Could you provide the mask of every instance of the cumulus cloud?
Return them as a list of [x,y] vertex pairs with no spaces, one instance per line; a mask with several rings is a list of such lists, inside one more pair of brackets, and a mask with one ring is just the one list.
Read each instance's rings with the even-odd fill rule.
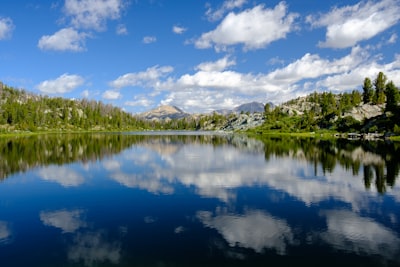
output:
[[64,11],[65,15],[69,17],[71,21],[71,25],[75,28],[80,29],[93,29],[99,31],[105,30],[107,20],[114,20],[120,18],[122,11],[125,5],[123,0],[66,0],[65,2]]
[[190,110],[191,112],[198,113],[211,112],[217,109],[230,109],[234,107],[238,106],[244,103],[255,101],[260,101],[260,97],[253,97],[239,96],[232,92],[226,91],[223,93],[217,92],[214,90],[196,88],[193,89],[189,89],[182,91],[177,91],[168,93],[165,98],[161,102],[162,105],[175,105],[185,110]]
[[90,94],[91,93],[87,90],[83,90],[85,91],[82,91],[81,96],[84,98],[88,98]]
[[265,47],[272,42],[286,37],[286,35],[294,29],[294,21],[298,15],[293,13],[287,13],[287,6],[284,2],[280,2],[274,9],[268,9],[261,5],[255,6],[255,7],[236,14],[232,12],[227,15],[214,31],[203,33],[199,39],[195,41],[195,46],[200,49],[209,48],[213,46],[218,50],[223,50],[232,45],[243,44],[245,49],[257,49]]
[[225,69],[230,66],[236,65],[236,62],[233,60],[229,60],[229,58],[228,57],[224,57],[214,62],[204,62],[200,64],[195,68],[202,71],[210,72],[213,71],[221,71]]
[[6,39],[11,37],[12,32],[14,28],[14,26],[13,22],[10,18],[6,18],[0,17],[0,40]]
[[394,33],[394,35],[393,33],[387,42],[390,44],[392,44],[396,43],[398,37],[396,33]]
[[113,100],[118,99],[122,97],[122,94],[120,92],[113,90],[108,90],[106,91],[102,94],[102,96],[103,98],[109,100]]
[[236,93],[242,92],[248,94],[253,94],[259,92],[268,90],[268,88],[264,88],[263,84],[258,84],[254,82],[255,76],[251,74],[245,74],[233,71],[199,71],[192,75],[190,74],[184,74],[177,80],[175,85],[179,88],[207,88],[219,90],[232,90],[238,92]]
[[350,54],[344,57],[337,59],[331,60],[323,59],[318,55],[314,54],[314,55],[307,53],[302,58],[295,61],[284,67],[285,68],[278,69],[268,74],[269,79],[276,81],[278,83],[285,82],[283,83],[289,84],[294,83],[301,80],[309,78],[316,78],[324,75],[331,74],[347,72],[356,66],[362,61],[363,57],[364,50],[358,47],[355,47]]
[[145,36],[142,41],[144,44],[148,44],[153,43],[157,41],[157,38],[154,36]]
[[121,24],[119,24],[116,29],[116,33],[119,35],[128,35],[128,30],[126,26],[127,25]]
[[[342,57],[331,59],[324,58],[317,54],[307,53],[300,58],[282,67],[268,73],[251,74],[225,70],[208,72],[200,70],[192,74],[185,74],[164,86],[173,90],[165,97],[165,102],[172,103],[191,111],[190,107],[194,108],[197,112],[209,107],[216,108],[221,108],[223,99],[239,100],[239,104],[249,101],[260,101],[260,96],[264,99],[276,103],[280,103],[299,96],[303,96],[312,92],[329,90],[341,92],[360,88],[362,82],[365,77],[375,77],[379,71],[384,71],[396,84],[400,82],[400,62],[399,57],[386,64],[380,64],[372,57],[367,49],[355,45],[350,53]],[[205,63],[198,66],[209,66]],[[238,101],[231,101],[232,105]]]
[[[43,50],[72,51],[76,52],[85,50],[85,44],[86,38],[90,36],[88,31],[92,30],[97,31],[105,31],[107,20],[114,20],[120,18],[122,10],[125,6],[124,0],[65,0],[63,11],[66,17],[62,21],[69,21],[68,25],[69,27],[64,28],[51,35],[45,35],[41,37],[38,43],[38,47]],[[120,24],[117,28],[116,33],[120,35],[128,34],[125,25]]]
[[[202,62],[195,67],[193,72],[174,77],[171,74],[174,69],[170,66],[153,66],[144,71],[126,74],[109,83],[111,87],[118,88],[129,86],[140,86],[150,89],[153,94],[164,94],[160,104],[174,105],[191,112],[206,112],[218,109],[229,109],[241,104],[254,101],[271,101],[275,103],[279,103],[317,91],[323,91],[330,90],[338,92],[359,89],[364,78],[369,77],[374,78],[379,71],[384,71],[387,76],[397,84],[400,83],[400,56],[395,57],[394,61],[384,64],[380,64],[370,50],[371,48],[364,48],[360,46],[354,46],[349,53],[337,58],[325,58],[316,53],[307,53],[291,62],[272,71],[264,73],[246,73],[228,69],[236,65],[236,61],[228,56],[212,61]],[[133,101],[126,102],[129,106],[147,106],[151,103],[145,98],[138,98]]]
[[52,35],[45,35],[41,37],[38,43],[38,47],[43,50],[69,51],[79,52],[85,50],[85,43],[86,39],[89,35],[85,33],[81,33],[72,28],[65,28],[58,31]]
[[219,20],[228,12],[234,9],[235,8],[239,8],[243,6],[247,1],[248,0],[227,0],[223,2],[223,3],[219,8],[215,9],[209,7],[206,13],[207,18],[211,21],[215,21]]
[[143,95],[136,95],[132,101],[126,101],[124,104],[124,105],[129,106],[135,106],[148,107],[154,104],[154,101],[150,99]]
[[176,34],[183,34],[186,30],[187,32],[187,28],[182,27],[177,25],[174,25],[172,29],[172,31]]
[[47,80],[42,82],[38,85],[36,86],[38,90],[44,93],[53,94],[62,94],[67,93],[72,91],[83,84],[85,79],[78,75],[71,75],[66,73],[53,80]]
[[325,41],[318,44],[322,47],[339,48],[344,48],[353,46],[361,41],[369,39],[386,30],[400,21],[400,6],[397,0],[384,0],[382,1],[366,1],[360,2],[352,6],[346,6],[332,9],[329,13],[318,16],[308,16],[307,21],[315,27],[326,27],[327,29]]
[[119,77],[115,81],[110,82],[110,86],[116,88],[120,88],[130,86],[138,86],[136,85],[145,86],[151,86],[154,84],[158,83],[160,78],[164,76],[173,71],[173,67],[169,66],[155,66],[148,68],[144,72],[129,73],[125,74]]

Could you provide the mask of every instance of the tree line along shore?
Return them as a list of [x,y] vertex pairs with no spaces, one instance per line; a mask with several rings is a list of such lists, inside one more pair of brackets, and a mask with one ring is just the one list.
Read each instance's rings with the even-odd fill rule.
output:
[[174,119],[154,119],[150,120],[126,112],[120,108],[97,101],[85,99],[75,100],[37,95],[23,90],[10,87],[0,83],[0,134],[17,133],[62,132],[105,131],[135,131],[158,130],[207,130],[232,131],[245,130],[254,135],[285,133],[298,134],[316,133],[324,134],[351,133],[355,136],[366,136],[370,134],[400,136],[400,93],[394,82],[389,80],[383,72],[379,72],[375,78],[366,77],[362,84],[362,90],[357,90],[336,94],[329,92],[315,92],[303,97],[296,98],[276,106],[270,103],[265,104],[264,112],[256,114],[248,112],[222,114],[215,112],[208,114],[194,114]]

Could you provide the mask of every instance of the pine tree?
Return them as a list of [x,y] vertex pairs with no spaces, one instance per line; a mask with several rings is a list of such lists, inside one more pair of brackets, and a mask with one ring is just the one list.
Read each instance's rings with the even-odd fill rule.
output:
[[368,77],[364,79],[363,87],[363,102],[366,104],[372,102],[374,94],[372,83],[370,79]]
[[400,94],[398,88],[394,85],[393,81],[390,81],[386,86],[385,92],[386,98],[386,111],[396,111],[396,110],[398,107],[398,103],[400,99]]
[[377,77],[374,82],[375,91],[374,104],[381,104],[385,103],[385,90],[387,78],[386,77],[383,73],[384,72],[379,72],[378,76]]

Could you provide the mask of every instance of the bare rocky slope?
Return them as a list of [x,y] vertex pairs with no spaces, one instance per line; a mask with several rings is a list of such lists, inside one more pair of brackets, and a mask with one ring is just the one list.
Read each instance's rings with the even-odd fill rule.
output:
[[[368,104],[361,104],[342,114],[342,117],[351,116],[356,120],[361,122],[365,119],[370,119],[370,118],[379,116],[383,114],[385,109],[385,104],[378,105]],[[315,109],[317,114],[321,112],[319,106],[312,102],[308,101],[307,97],[300,97],[294,101],[290,101],[286,103],[279,105],[281,111],[289,115],[303,115],[306,111],[310,111],[311,109]]]

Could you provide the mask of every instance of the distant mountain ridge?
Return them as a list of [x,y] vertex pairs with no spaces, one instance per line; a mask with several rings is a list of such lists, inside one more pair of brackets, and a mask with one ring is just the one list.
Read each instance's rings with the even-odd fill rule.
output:
[[236,107],[233,110],[234,113],[248,113],[246,112],[253,113],[260,113],[264,112],[264,104],[259,102],[257,102],[253,101],[255,102],[246,103]]
[[175,106],[163,105],[146,112],[139,114],[139,117],[149,120],[161,120],[178,119],[190,116],[190,115],[179,108]]
[[[175,106],[165,105],[161,105],[151,110],[139,114],[139,117],[143,118],[147,120],[161,120],[178,119],[188,117],[193,115],[185,112],[181,109]],[[231,110],[230,109],[216,110],[216,113],[224,115],[234,113],[238,114],[243,113],[260,113],[264,112],[264,104],[257,102],[249,102],[251,103],[246,103],[238,106]]]
[[[216,110],[215,112],[219,114],[226,115],[234,113],[236,114],[245,113],[263,113],[264,111],[264,104],[260,102],[253,101],[253,102],[243,104],[236,107],[232,109],[224,109]],[[276,106],[272,103],[269,103],[270,107],[274,107]]]

